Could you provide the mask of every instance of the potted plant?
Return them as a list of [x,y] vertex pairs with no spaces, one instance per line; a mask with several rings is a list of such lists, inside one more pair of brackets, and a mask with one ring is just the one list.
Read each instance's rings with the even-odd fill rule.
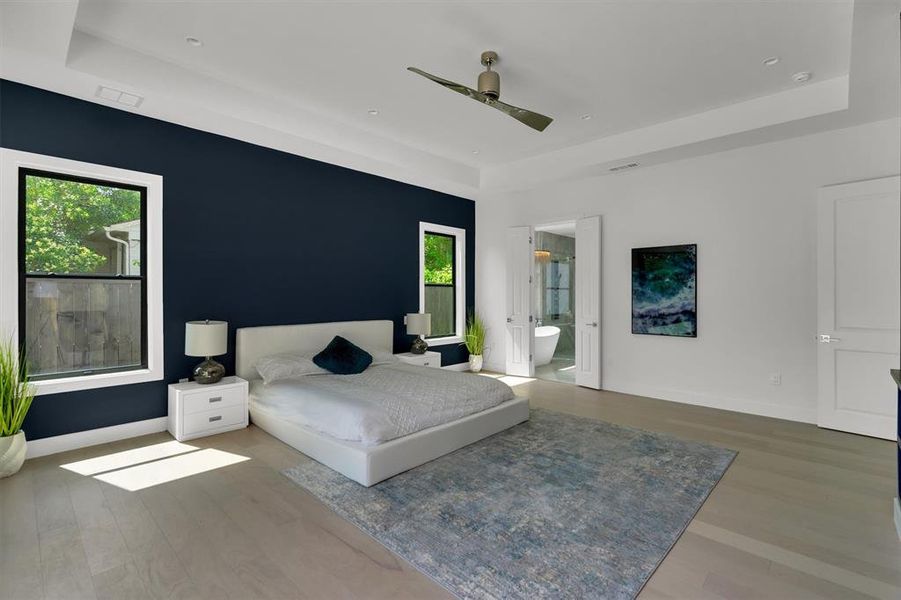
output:
[[470,371],[477,373],[482,369],[486,329],[483,321],[477,314],[473,313],[468,318],[464,334],[464,343],[469,353],[469,359]]
[[28,381],[28,369],[24,357],[21,361],[11,341],[0,343],[0,478],[8,477],[18,472],[25,460],[26,448],[25,433],[20,429],[34,397],[34,390]]

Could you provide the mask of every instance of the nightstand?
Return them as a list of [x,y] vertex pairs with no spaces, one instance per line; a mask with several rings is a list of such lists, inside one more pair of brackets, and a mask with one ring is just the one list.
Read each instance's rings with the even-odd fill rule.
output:
[[399,353],[394,355],[402,362],[409,364],[428,367],[441,368],[441,355],[439,352],[431,351],[427,351],[423,354],[414,354],[410,352]]
[[248,382],[243,379],[234,376],[223,378],[220,382],[213,384],[199,384],[195,382],[187,382],[168,385],[168,413],[169,421],[168,430],[178,441],[182,441],[247,427],[248,423]]

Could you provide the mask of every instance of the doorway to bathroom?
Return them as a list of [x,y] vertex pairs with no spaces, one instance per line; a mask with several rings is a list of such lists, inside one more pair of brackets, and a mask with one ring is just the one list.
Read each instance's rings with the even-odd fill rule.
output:
[[507,229],[505,357],[506,374],[519,377],[538,377],[601,390],[601,216],[586,216],[576,220],[539,226],[514,226]]
[[535,227],[534,243],[533,302],[535,316],[534,343],[535,378],[575,384],[575,352],[576,250],[576,225],[575,221]]

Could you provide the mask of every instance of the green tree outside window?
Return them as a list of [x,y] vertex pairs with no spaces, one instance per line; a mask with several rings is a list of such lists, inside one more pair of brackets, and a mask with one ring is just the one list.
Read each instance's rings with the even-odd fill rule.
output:
[[139,191],[30,175],[26,175],[26,210],[25,255],[26,271],[30,273],[91,273],[103,265],[107,259],[88,247],[85,242],[89,235],[100,231],[106,226],[140,219],[141,196]]

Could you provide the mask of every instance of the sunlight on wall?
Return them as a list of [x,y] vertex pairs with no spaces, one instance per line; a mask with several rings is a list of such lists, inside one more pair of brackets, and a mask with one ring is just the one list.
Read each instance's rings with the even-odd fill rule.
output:
[[197,450],[197,447],[174,441],[167,442],[106,455],[67,464],[59,465],[63,468],[82,475],[91,475],[131,466]]

